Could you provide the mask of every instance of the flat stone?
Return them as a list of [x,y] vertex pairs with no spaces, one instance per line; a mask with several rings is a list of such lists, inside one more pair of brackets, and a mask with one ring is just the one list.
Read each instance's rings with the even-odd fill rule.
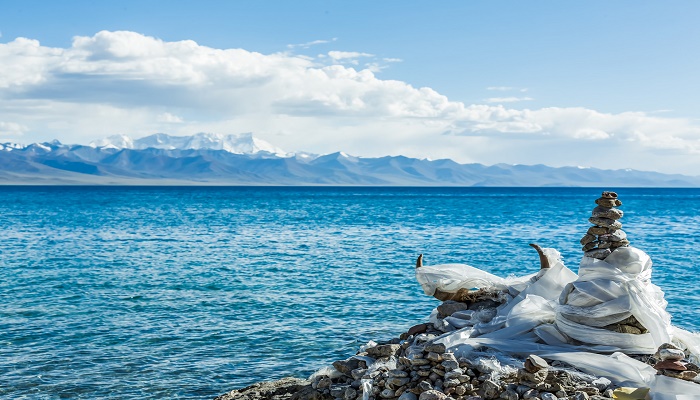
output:
[[588,243],[582,247],[582,251],[586,252],[595,248],[598,246],[598,242],[596,241]]
[[412,392],[406,391],[397,399],[400,400],[418,400],[418,396]]
[[426,359],[433,362],[438,362],[442,361],[442,359],[441,354],[439,354],[435,352],[430,352],[425,356],[425,360]]
[[536,355],[529,355],[527,359],[537,370],[545,369],[550,367],[546,360]]
[[396,369],[395,369],[388,371],[388,377],[404,378],[409,376],[408,372],[402,370]]
[[445,394],[436,390],[427,390],[420,394],[419,400],[444,400],[448,397]]
[[613,230],[605,227],[599,226],[591,226],[593,227],[589,227],[587,232],[588,234],[597,235],[609,234],[609,233],[613,232]]
[[604,241],[600,241],[599,243],[598,241],[598,246],[596,246],[600,249],[607,249],[612,247],[612,242]]
[[622,224],[618,221],[611,219],[607,218],[591,217],[587,220],[593,224],[598,226],[615,229],[620,229],[622,228]]
[[380,345],[373,347],[369,348],[366,350],[369,356],[377,358],[380,357],[387,357],[395,355],[401,347],[399,344],[388,344],[384,345]]
[[667,349],[659,349],[657,352],[657,356],[660,360],[665,361],[669,360],[672,361],[677,361],[685,359],[685,354],[682,350],[666,348]]
[[580,244],[584,246],[589,243],[593,242],[596,240],[596,236],[591,234],[587,234],[580,239]]
[[629,240],[625,239],[615,242],[611,242],[611,247],[613,248],[624,247],[629,245],[630,244]]
[[601,195],[602,198],[612,199],[616,199],[618,196],[616,192],[608,191],[603,191]]
[[664,369],[663,374],[664,375],[675,378],[690,381],[695,381],[698,376],[698,373],[694,371],[681,371],[665,370]]
[[468,305],[464,303],[451,300],[447,300],[438,306],[437,310],[440,316],[450,316],[456,312],[466,310],[468,309]]
[[452,370],[445,373],[444,378],[447,379],[456,379],[463,375],[463,371],[459,368]]
[[624,214],[623,211],[615,208],[610,208],[598,206],[592,210],[592,217],[601,218],[606,218],[616,220],[622,218]]
[[445,353],[446,349],[445,345],[441,343],[427,343],[424,349],[424,352],[432,352],[440,354]]
[[386,383],[389,387],[390,388],[395,390],[402,386],[406,385],[410,382],[410,378],[405,378],[391,377],[387,379]]
[[674,361],[669,360],[665,361],[661,361],[655,364],[654,368],[658,370],[666,370],[683,371],[687,370],[687,369],[683,363],[679,361]]
[[418,334],[426,332],[428,328],[429,324],[425,323],[423,324],[419,324],[412,327],[407,331],[407,335],[412,336],[414,336]]
[[446,360],[441,363],[441,364],[445,369],[445,370],[449,371],[459,369],[459,364],[457,361],[451,360]]
[[585,251],[584,256],[603,260],[604,259],[611,254],[611,250],[609,249],[595,249],[593,250]]
[[385,389],[381,391],[380,396],[380,397],[385,398],[391,398],[395,397],[395,391],[390,389]]
[[618,199],[612,199],[602,198],[602,197],[595,200],[595,203],[599,206],[603,207],[610,208],[623,205],[622,204],[622,202]]
[[411,360],[411,364],[414,366],[418,366],[427,365],[431,363],[431,361],[427,359],[423,358],[419,358],[417,359],[413,359]]

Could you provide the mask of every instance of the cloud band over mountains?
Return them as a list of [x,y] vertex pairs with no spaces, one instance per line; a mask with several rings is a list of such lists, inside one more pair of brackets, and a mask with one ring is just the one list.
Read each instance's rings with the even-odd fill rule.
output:
[[[275,54],[263,54],[241,49],[216,49],[188,41],[169,42],[130,31],[102,31],[90,37],[76,36],[68,48],[47,47],[32,39],[18,38],[0,45],[0,140],[28,142],[57,138],[65,142],[86,142],[120,132],[140,136],[157,132],[186,135],[201,131],[225,133],[252,132],[291,151],[302,150],[325,154],[339,150],[369,157],[395,153],[414,157],[451,158],[462,162],[547,164],[554,165],[590,165],[605,168],[637,168],[700,174],[700,164],[695,160],[700,152],[700,124],[694,120],[633,111],[613,114],[582,107],[549,107],[537,109],[515,109],[506,105],[527,105],[529,97],[497,97],[506,100],[469,105],[452,100],[428,87],[417,88],[405,82],[377,77],[383,67],[372,63],[394,60],[359,51],[334,50],[315,58],[294,54],[293,49]],[[339,42],[323,41],[334,46]]]

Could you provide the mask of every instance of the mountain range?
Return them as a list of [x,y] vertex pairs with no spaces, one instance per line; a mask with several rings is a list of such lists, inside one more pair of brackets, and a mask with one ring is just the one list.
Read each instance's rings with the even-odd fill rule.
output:
[[507,186],[668,187],[700,187],[700,177],[631,170],[608,170],[578,167],[550,167],[543,165],[519,165],[499,164],[488,166],[481,164],[461,164],[448,159],[436,160],[417,159],[401,156],[389,156],[374,158],[356,157],[340,152],[323,155],[304,153],[288,153],[250,134],[228,135],[201,133],[191,136],[175,136],[159,133],[135,140],[125,135],[114,136],[85,145],[66,145],[56,141],[26,145],[7,143],[0,144],[0,184],[191,185],[345,185],[392,186]]

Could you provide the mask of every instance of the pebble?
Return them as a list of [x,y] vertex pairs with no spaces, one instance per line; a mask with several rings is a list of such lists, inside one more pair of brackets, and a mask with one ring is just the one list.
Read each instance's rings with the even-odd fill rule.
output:
[[540,399],[545,400],[557,400],[557,396],[554,395],[554,394],[547,392],[543,392],[545,393],[540,394]]
[[391,398],[395,397],[395,391],[390,389],[385,389],[380,392],[380,397],[385,398]]
[[418,389],[422,391],[426,391],[433,390],[433,387],[431,383],[426,381],[423,381],[418,384]]
[[406,391],[397,399],[400,400],[418,400],[418,396],[412,392]]
[[448,371],[455,370],[459,368],[459,363],[456,361],[450,360],[446,360],[441,363],[442,367],[443,367]]

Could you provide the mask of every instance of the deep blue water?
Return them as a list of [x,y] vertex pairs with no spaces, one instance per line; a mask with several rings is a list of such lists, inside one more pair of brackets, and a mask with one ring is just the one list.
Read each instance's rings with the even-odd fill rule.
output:
[[[437,302],[423,294],[412,273],[416,256],[423,252],[427,264],[464,262],[501,275],[530,273],[538,270],[538,255],[526,245],[531,242],[561,250],[567,265],[575,271],[581,256],[578,241],[590,224],[586,221],[600,189],[414,188],[0,187],[0,398],[170,398],[205,399],[260,380],[292,375],[303,377],[334,360],[353,355],[359,345],[371,339],[389,339],[425,319]],[[624,228],[633,244],[649,253],[654,261],[654,282],[664,290],[675,325],[699,331],[700,281],[698,277],[700,222],[700,189],[620,189]]]

